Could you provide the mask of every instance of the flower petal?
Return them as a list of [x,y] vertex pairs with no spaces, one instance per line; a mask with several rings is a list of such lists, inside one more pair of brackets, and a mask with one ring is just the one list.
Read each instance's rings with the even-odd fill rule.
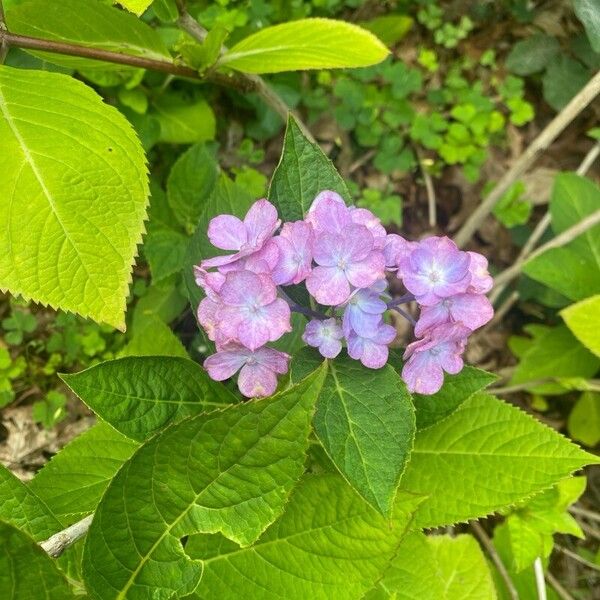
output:
[[326,190],[317,195],[310,208],[306,217],[306,221],[312,225],[316,232],[322,232],[339,233],[347,225],[351,222],[349,209],[340,195],[335,192]]
[[376,343],[370,340],[365,340],[364,345],[364,350],[360,361],[366,368],[377,369],[382,368],[387,362],[389,355],[388,345]]
[[243,222],[238,218],[232,215],[223,214],[213,218],[210,222],[208,228],[208,237],[213,246],[225,250],[239,250],[247,241],[247,232]]
[[428,352],[414,354],[405,364],[402,371],[402,378],[407,385],[409,391],[429,395],[436,393],[442,387],[443,381],[443,370],[432,358]]
[[208,357],[203,364],[204,368],[208,371],[209,375],[213,380],[221,381],[231,377],[244,365],[248,358],[249,354],[248,350],[238,346],[232,345],[230,349],[220,351]]
[[320,304],[331,306],[336,306],[345,302],[348,298],[350,294],[350,287],[343,271],[337,267],[323,266],[319,266],[312,269],[306,280],[306,285],[309,292]]
[[277,379],[275,373],[267,367],[258,363],[246,364],[241,370],[238,379],[238,388],[243,395],[250,398],[270,396],[276,391],[277,385]]
[[346,275],[350,283],[356,287],[361,288],[367,288],[376,282],[376,281],[385,277],[384,268],[385,267],[383,255],[380,251],[372,251],[362,260],[349,264],[346,268]]
[[262,199],[255,202],[248,211],[244,219],[244,224],[247,234],[247,244],[255,248],[261,247],[268,238],[272,235],[279,225],[278,215],[275,206],[265,199]]

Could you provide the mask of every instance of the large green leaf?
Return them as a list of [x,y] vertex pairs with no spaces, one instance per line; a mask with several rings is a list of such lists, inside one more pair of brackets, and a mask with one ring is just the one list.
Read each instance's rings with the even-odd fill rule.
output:
[[574,0],[574,8],[578,17],[584,25],[590,43],[595,52],[600,53],[600,6],[596,0]]
[[153,0],[118,0],[118,4],[122,5],[123,7],[139,16],[152,4]]
[[394,553],[416,506],[421,499],[402,495],[396,502],[394,520],[390,523],[355,495],[337,474],[306,477],[295,491],[282,517],[268,529],[254,545],[244,548],[220,536],[193,536],[185,550],[193,557],[204,562],[204,575],[193,597],[205,600],[217,598],[224,600],[237,600],[241,598],[256,600],[272,600],[284,598],[288,600],[348,600],[361,598],[381,574]]
[[138,356],[167,356],[183,358],[188,358],[188,354],[181,341],[157,313],[144,313],[138,314],[136,311],[136,318],[134,318],[131,330],[131,339],[118,355],[119,357]]
[[340,68],[368,66],[381,62],[389,54],[389,50],[378,38],[368,31],[350,23],[327,19],[314,18],[298,20],[265,28],[247,37],[233,46],[228,52],[221,57],[218,63],[240,71],[255,73],[272,73],[295,70]]
[[132,439],[142,441],[174,421],[235,402],[236,397],[220,383],[210,379],[205,371],[196,363],[190,360],[176,357],[152,357],[141,356],[124,358],[104,362],[76,374],[62,375],[62,378],[77,395],[97,414],[120,432]]
[[572,305],[564,309],[560,313],[569,328],[582,344],[596,355],[600,357],[600,295],[597,295]]
[[[396,489],[411,452],[415,429],[415,417],[410,395],[400,377],[390,365],[377,370],[368,369],[345,355],[327,362],[327,376],[318,399],[313,424],[315,431],[325,450],[343,476],[371,505],[385,515],[391,514]],[[314,349],[305,349],[294,358],[291,369],[293,379],[298,380],[316,368],[323,361]]]
[[280,218],[284,221],[291,221],[303,219],[317,194],[324,190],[332,190],[340,194],[348,202],[352,201],[346,185],[332,163],[325,155],[318,145],[309,141],[302,132],[293,117],[289,116],[281,159],[273,175],[268,194],[269,200],[277,207]]
[[71,600],[75,598],[64,576],[58,569],[55,562],[27,535],[10,524],[0,521],[0,597],[6,600]]
[[555,483],[586,464],[600,462],[597,458],[585,452],[551,429],[541,424],[532,417],[486,393],[478,393],[467,400],[451,415],[430,428],[417,433],[411,459],[400,483],[400,490],[428,496],[417,512],[414,523],[420,527],[432,527],[480,517],[507,507]]
[[533,74],[543,70],[560,51],[560,44],[556,38],[543,33],[537,33],[516,43],[512,48],[506,59],[506,66],[509,71],[524,76]]
[[[27,0],[10,8],[6,15],[8,27],[14,33],[47,39],[67,42],[159,60],[169,60],[170,55],[158,32],[132,15],[97,0],[62,0],[58,2],[48,2],[44,0]],[[90,71],[134,71],[122,65],[47,52],[32,52],[47,62],[75,69]]]
[[105,423],[99,423],[74,439],[59,452],[40,470],[27,487],[47,504],[53,513],[65,523],[75,522],[94,511],[105,489],[120,467],[133,453],[138,445]]
[[216,160],[203,144],[197,144],[178,157],[170,172],[167,184],[167,194],[169,204],[176,218],[189,232],[193,233],[204,210],[206,204],[216,184],[219,171]]
[[324,378],[324,370],[320,370],[299,384],[272,398],[244,403],[225,410],[196,416],[168,428],[141,447],[123,467],[112,481],[99,505],[86,542],[83,561],[84,579],[97,598],[146,598],[149,583],[155,599],[165,599],[193,592],[202,574],[202,564],[189,559],[181,545],[180,538],[193,533],[220,533],[244,545],[252,543],[281,513],[289,493],[303,470],[312,410]]
[[[524,265],[524,272],[531,277],[573,300],[580,300],[592,295],[600,293],[600,225],[596,225],[576,238],[566,246],[552,249],[535,258]],[[557,176],[555,182],[550,203],[550,211],[552,218],[552,227],[555,234],[559,234],[576,224],[600,208],[600,189],[590,180],[572,173],[564,173]]]
[[448,416],[473,394],[482,390],[498,378],[492,374],[477,368],[466,366],[461,372],[455,375],[447,375],[444,380],[444,385],[436,394],[428,395],[414,394],[413,396],[416,413],[417,430],[424,429],[435,424]]
[[[600,365],[600,360],[585,348],[573,335],[565,325],[550,327],[539,326],[529,327],[525,330],[532,333],[533,338],[525,351],[521,356],[511,380],[511,384],[516,384],[545,379],[581,377],[586,378],[593,376]],[[560,394],[565,392],[565,388],[557,383],[546,383],[531,388],[536,392],[548,394]]]
[[215,115],[209,104],[200,96],[189,98],[173,94],[164,93],[153,102],[153,110],[150,114],[157,119],[160,126],[160,131],[158,141],[177,144],[190,144],[214,139],[216,126]]
[[571,438],[590,447],[596,446],[600,441],[600,393],[591,391],[587,391],[582,394],[573,407],[568,418],[568,431]]
[[5,232],[0,238],[0,288],[32,300],[74,312],[122,328],[132,264],[144,226],[148,192],[145,157],[131,126],[117,110],[104,104],[96,93],[82,83],[62,74],[15,69],[0,66],[0,138],[3,142],[0,157],[0,178],[3,183],[0,195],[0,218]]

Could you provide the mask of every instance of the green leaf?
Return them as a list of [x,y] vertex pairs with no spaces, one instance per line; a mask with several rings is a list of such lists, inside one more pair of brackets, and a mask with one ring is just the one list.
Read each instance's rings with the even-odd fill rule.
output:
[[172,357],[157,357],[145,356],[124,358],[104,362],[75,374],[65,374],[60,377],[92,410],[121,433],[134,440],[142,441],[173,422],[215,407],[223,407],[236,401],[236,397],[221,384],[210,379],[205,371],[196,363],[187,359]]
[[[325,450],[343,476],[362,497],[384,515],[390,515],[393,507],[393,501],[400,478],[406,466],[412,447],[415,429],[414,410],[410,395],[400,377],[390,365],[377,370],[369,369],[344,355],[333,361],[327,361],[327,376],[318,399],[313,424],[315,431]],[[307,348],[295,357],[291,367],[293,381],[297,380],[320,364],[322,360],[316,351]]]
[[321,370],[299,384],[272,398],[247,402],[222,411],[198,415],[166,429],[139,449],[114,478],[100,502],[86,542],[83,561],[84,580],[97,598],[145,598],[150,583],[154,598],[166,598],[193,592],[202,576],[202,564],[189,559],[180,542],[182,537],[195,533],[220,533],[243,545],[251,544],[281,513],[291,489],[302,473],[308,441],[312,408],[323,381],[325,371]]
[[177,144],[189,144],[211,140],[215,138],[216,124],[215,115],[207,102],[202,97],[188,98],[173,94],[165,93],[154,101],[154,109],[151,114],[155,117],[160,125],[160,133],[158,141]]
[[303,219],[317,194],[324,190],[331,190],[340,194],[348,204],[352,201],[345,183],[331,162],[317,145],[309,141],[303,134],[294,118],[290,116],[287,126],[282,154],[278,165],[273,175],[268,194],[269,200],[277,207],[280,218],[284,221],[290,221]]
[[24,531],[38,541],[42,541],[58,531],[63,529],[62,525],[42,500],[4,466],[0,464],[0,520],[7,522]]
[[[576,238],[566,246],[548,251],[526,263],[523,270],[528,275],[573,300],[581,300],[595,294],[600,293],[600,225],[596,225]],[[600,188],[588,179],[571,173],[563,173],[556,177],[550,203],[550,209],[553,230],[556,235],[575,225],[588,216],[600,209]]]
[[[24,35],[76,44],[104,50],[114,51],[157,60],[170,60],[170,55],[158,32],[132,15],[97,0],[61,0],[61,2],[48,2],[44,0],[27,0],[8,9],[6,16],[7,24],[11,32]],[[120,71],[135,72],[134,68],[112,63],[46,52],[32,51],[31,53],[47,62],[69,68],[94,72]]]
[[581,343],[587,348],[595,354],[600,357],[600,295],[596,295],[563,309],[560,313],[569,328]]
[[158,314],[150,312],[146,313],[136,313],[131,332],[131,339],[118,355],[119,357],[136,356],[165,356],[185,358],[189,358],[185,348],[179,339]]
[[571,411],[569,415],[567,427],[570,435],[573,439],[593,448],[600,442],[600,393],[588,391],[582,394]]
[[533,74],[543,70],[560,51],[560,46],[556,38],[542,33],[537,33],[526,39],[518,42],[513,47],[506,60],[506,66],[508,70],[518,75],[524,76]]
[[169,276],[180,272],[184,265],[188,247],[189,240],[187,236],[180,232],[170,228],[158,227],[149,224],[143,250],[152,274],[152,280],[156,282],[160,281]]
[[457,375],[445,375],[444,384],[440,391],[432,395],[413,394],[413,399],[416,411],[416,422],[418,430],[424,429],[433,425],[449,416],[465,401],[475,393],[484,389],[497,379],[496,375],[487,372],[467,365]]
[[104,104],[96,93],[80,82],[61,74],[0,67],[0,136],[3,146],[0,174],[4,192],[0,197],[0,221],[7,226],[7,234],[0,237],[0,288],[38,302],[78,313],[84,316],[124,329],[124,315],[132,263],[144,228],[148,191],[145,157],[131,126],[117,110]]
[[577,16],[584,25],[590,43],[595,52],[600,53],[600,7],[595,0],[574,0],[574,9]]
[[382,42],[388,46],[393,46],[405,37],[405,36],[411,28],[413,23],[413,19],[406,15],[391,14],[378,17],[368,21],[364,21],[359,23],[362,28],[366,29],[378,37]]
[[36,475],[27,488],[41,498],[57,517],[67,524],[74,522],[93,512],[110,481],[124,462],[132,455],[138,445],[102,421],[74,439],[52,458]]
[[0,521],[0,597],[11,600],[71,600],[75,598],[64,576],[59,570],[54,561],[27,535],[10,524]]
[[400,490],[429,497],[418,509],[415,519],[415,527],[433,527],[481,517],[514,504],[566,477],[572,472],[586,464],[599,462],[597,458],[583,451],[563,437],[525,413],[485,393],[477,393],[467,400],[451,415],[432,427],[417,433],[411,459],[400,483]]
[[[539,326],[531,330],[533,337],[533,342],[522,356],[513,374],[511,381],[512,385],[543,379],[580,377],[587,378],[594,375],[600,365],[600,360],[586,349],[573,335],[565,325],[554,327]],[[557,383],[548,383],[532,386],[533,392],[545,394],[560,394],[565,392],[564,387]]]
[[590,72],[580,62],[569,57],[561,53],[558,57],[550,62],[542,79],[543,89],[543,95],[548,104],[557,111],[561,110],[580,90],[586,84],[590,77]]
[[402,495],[396,503],[394,520],[391,524],[351,491],[338,475],[329,474],[318,476],[308,476],[296,488],[282,517],[270,527],[254,545],[244,549],[220,536],[193,536],[185,549],[194,558],[203,560],[204,574],[193,598],[232,600],[251,598],[255,600],[272,600],[284,598],[288,600],[347,600],[361,598],[380,575],[395,551],[413,512],[420,499]]
[[357,67],[373,65],[385,59],[389,52],[383,43],[371,33],[355,25],[341,21],[318,18],[298,20],[265,28],[247,37],[233,46],[226,54],[221,57],[217,64],[250,73],[274,73],[284,71]]
[[208,227],[210,220],[220,214],[231,214],[238,217],[243,218],[255,199],[244,189],[233,183],[225,174],[221,174],[211,196],[204,205],[196,230],[190,241],[184,272],[184,278],[189,297],[195,312],[197,306],[203,296],[203,292],[196,283],[193,271],[193,266],[199,264],[202,259],[210,258],[223,253],[223,251],[213,246],[208,238]]
[[437,568],[437,573],[443,583],[445,600],[461,600],[467,598],[471,600],[493,600],[497,597],[493,579],[484,555],[477,541],[471,535],[459,535],[455,537],[445,536],[431,536],[426,539],[432,551]]
[[167,184],[167,195],[169,204],[180,224],[190,233],[194,231],[210,195],[214,189],[218,178],[219,170],[216,161],[203,144],[197,144],[189,149],[177,159],[170,172]]
[[118,4],[119,4],[131,12],[139,16],[152,4],[153,0],[118,0]]

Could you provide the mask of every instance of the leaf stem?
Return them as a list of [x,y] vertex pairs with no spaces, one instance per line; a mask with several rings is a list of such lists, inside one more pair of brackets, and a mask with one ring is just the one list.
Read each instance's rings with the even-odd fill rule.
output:
[[540,557],[537,557],[534,562],[534,568],[536,584],[538,600],[547,600],[547,593],[545,584],[544,573],[542,562]]
[[415,300],[415,296],[411,293],[407,293],[386,303],[388,308],[394,308],[399,305],[407,303]]

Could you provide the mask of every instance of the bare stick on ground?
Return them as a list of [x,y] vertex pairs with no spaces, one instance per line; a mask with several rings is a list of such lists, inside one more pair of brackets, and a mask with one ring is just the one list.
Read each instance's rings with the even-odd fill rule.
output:
[[457,233],[454,240],[460,248],[464,246],[471,238],[474,232],[478,229],[500,199],[508,190],[527,170],[533,164],[540,152],[546,149],[556,138],[581,112],[600,92],[600,70],[578,93],[544,129],[499,181],[490,193],[470,216]]
[[48,555],[54,558],[59,557],[66,549],[84,536],[87,532],[92,522],[93,515],[90,515],[75,523],[64,530],[55,534],[39,545],[46,551]]

